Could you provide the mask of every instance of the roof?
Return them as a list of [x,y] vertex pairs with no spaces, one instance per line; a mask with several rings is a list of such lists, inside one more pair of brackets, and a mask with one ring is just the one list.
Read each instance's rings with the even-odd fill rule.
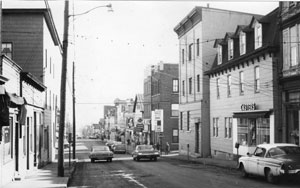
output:
[[295,144],[287,143],[276,143],[272,144],[260,144],[256,146],[258,147],[262,147],[267,149],[268,151],[270,148],[279,147],[290,146],[294,146],[299,147]]

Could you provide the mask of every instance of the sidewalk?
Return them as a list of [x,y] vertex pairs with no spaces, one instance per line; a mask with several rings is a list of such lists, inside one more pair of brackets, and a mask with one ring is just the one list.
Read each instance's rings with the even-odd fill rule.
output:
[[64,177],[58,177],[57,174],[57,162],[48,164],[42,168],[36,170],[25,176],[25,178],[19,181],[14,181],[10,183],[3,187],[4,188],[56,188],[67,188],[67,186],[69,179],[72,176],[76,166],[74,161],[74,163],[69,167],[69,163],[65,161],[64,170]]
[[180,155],[179,155],[178,151],[171,151],[169,155],[164,155],[164,154],[160,157],[167,158],[173,160],[177,160],[189,162],[193,163],[197,163],[210,166],[215,166],[223,168],[232,169],[237,169],[237,161],[223,159],[213,158],[202,158],[194,156]]

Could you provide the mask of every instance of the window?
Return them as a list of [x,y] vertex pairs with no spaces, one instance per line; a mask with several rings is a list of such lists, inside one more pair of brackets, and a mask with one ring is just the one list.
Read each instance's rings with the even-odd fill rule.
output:
[[219,83],[220,85],[219,80],[221,79],[217,78],[216,81],[216,90],[217,98],[221,97],[220,96],[220,86]]
[[228,75],[227,78],[227,96],[230,97],[231,95],[231,75]]
[[179,88],[178,83],[178,79],[173,79],[173,92],[178,92],[178,86]]
[[233,39],[229,39],[228,42],[228,60],[234,59],[233,58],[233,51],[234,53],[233,49],[234,51],[233,46]]
[[183,79],[182,84],[182,95],[185,96],[185,81]]
[[270,125],[269,118],[237,118],[238,136],[238,142],[242,145],[249,146],[253,146],[264,143],[269,143],[270,141]]
[[262,25],[260,23],[256,23],[255,28],[255,49],[256,49],[262,46]]
[[180,112],[180,130],[183,130],[183,112]]
[[246,53],[246,34],[243,32],[241,32],[239,36],[240,48],[240,55],[242,55]]
[[187,111],[187,131],[190,131],[190,113],[191,112]]
[[192,78],[189,78],[189,94],[192,94]]
[[182,64],[184,64],[184,59],[185,61],[184,57],[185,59],[185,53],[183,48],[182,50],[182,54],[181,52],[182,58],[181,56],[182,60]]
[[259,67],[257,67],[259,66],[255,67],[255,92],[259,92],[260,88],[260,78],[259,71]]
[[200,54],[200,39],[198,38],[196,42],[197,42],[197,56],[201,55]]
[[197,78],[197,92],[200,92],[200,75],[198,73]]
[[178,143],[179,142],[178,135],[179,137],[178,130],[178,129],[173,129],[172,142],[173,143]]
[[222,64],[222,46],[220,45],[218,45],[218,65]]
[[219,122],[219,118],[213,118],[213,135],[214,137],[218,137]]
[[179,104],[171,104],[171,116],[174,116],[172,117],[177,116],[178,118],[179,112]]
[[189,54],[188,58],[189,56],[189,61],[193,60],[192,59],[192,53],[193,47],[192,49],[193,45],[194,44],[190,44],[189,47]]
[[232,118],[230,117],[225,117],[225,138],[231,138],[232,136]]
[[283,70],[287,70],[292,69],[300,64],[300,56],[299,58],[300,50],[300,24],[290,27],[283,30]]
[[13,119],[11,116],[9,119],[9,125],[11,126],[3,126],[2,129],[3,138],[4,148],[3,154],[4,162],[6,162],[12,159],[13,157],[13,151],[12,153],[13,145]]
[[240,72],[239,73],[239,87],[240,95],[243,95],[244,93],[244,72],[242,71]]
[[3,54],[10,58],[11,60],[12,58],[12,43],[2,43],[2,54]]

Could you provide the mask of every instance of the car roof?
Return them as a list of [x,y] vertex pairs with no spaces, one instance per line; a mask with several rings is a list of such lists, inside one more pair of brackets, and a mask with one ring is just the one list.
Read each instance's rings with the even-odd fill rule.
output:
[[260,144],[256,146],[258,147],[262,147],[267,149],[268,150],[271,148],[277,147],[290,146],[296,146],[297,148],[297,145],[288,143],[275,143],[271,144]]

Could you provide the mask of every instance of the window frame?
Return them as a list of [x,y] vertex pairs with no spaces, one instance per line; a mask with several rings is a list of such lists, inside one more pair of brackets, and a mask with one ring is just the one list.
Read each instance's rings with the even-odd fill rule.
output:
[[172,80],[173,85],[171,86],[173,86],[172,89],[173,93],[178,93],[179,91],[179,79],[176,78]]
[[219,100],[220,96],[220,84],[219,81],[220,83],[220,78],[216,78],[216,95]]
[[[179,104],[171,104],[171,117],[178,117],[179,115]],[[174,114],[175,112],[175,116]]]
[[186,63],[185,62],[185,50],[183,49],[181,50],[181,54],[182,58],[181,56],[182,64]]
[[241,31],[239,36],[240,48],[240,55],[244,55],[246,52],[246,33],[242,31]]
[[228,60],[230,60],[234,58],[234,43],[233,39],[228,39]]
[[255,66],[254,69],[254,89],[255,93],[259,93],[260,91],[260,71],[259,66]]
[[231,97],[232,83],[231,75],[229,75],[231,74],[227,75],[227,97]]
[[192,95],[193,94],[192,90],[193,90],[192,84],[193,86],[192,77],[190,77],[189,80],[189,94]]
[[188,60],[191,61],[192,61],[193,52],[192,54],[193,50],[193,43],[189,44],[188,48],[189,46],[189,50],[188,54],[189,52],[188,56]]
[[263,36],[262,35],[262,24],[258,22],[256,22],[255,27],[255,49],[257,49],[261,47],[262,47]]
[[183,112],[180,112],[180,130],[183,130]]
[[197,49],[197,53],[196,51],[198,57],[200,54],[200,39],[198,37],[196,40]]
[[244,95],[245,90],[244,85],[245,87],[244,83],[245,85],[244,80],[244,71],[240,71],[239,74],[239,93],[240,95]]
[[187,111],[187,131],[190,131],[190,111]]
[[185,80],[182,80],[182,96],[185,96]]
[[222,64],[222,59],[223,57],[222,50],[223,52],[222,47],[223,49],[222,45],[218,44],[218,50],[217,48],[218,54],[218,65]]
[[198,73],[197,78],[197,92],[200,92],[200,75]]
[[[10,58],[11,59],[13,59],[13,43],[11,42],[2,42],[2,47],[1,54],[3,54]],[[9,53],[2,51],[6,48],[10,49],[10,52]],[[8,47],[9,46],[11,47]]]

